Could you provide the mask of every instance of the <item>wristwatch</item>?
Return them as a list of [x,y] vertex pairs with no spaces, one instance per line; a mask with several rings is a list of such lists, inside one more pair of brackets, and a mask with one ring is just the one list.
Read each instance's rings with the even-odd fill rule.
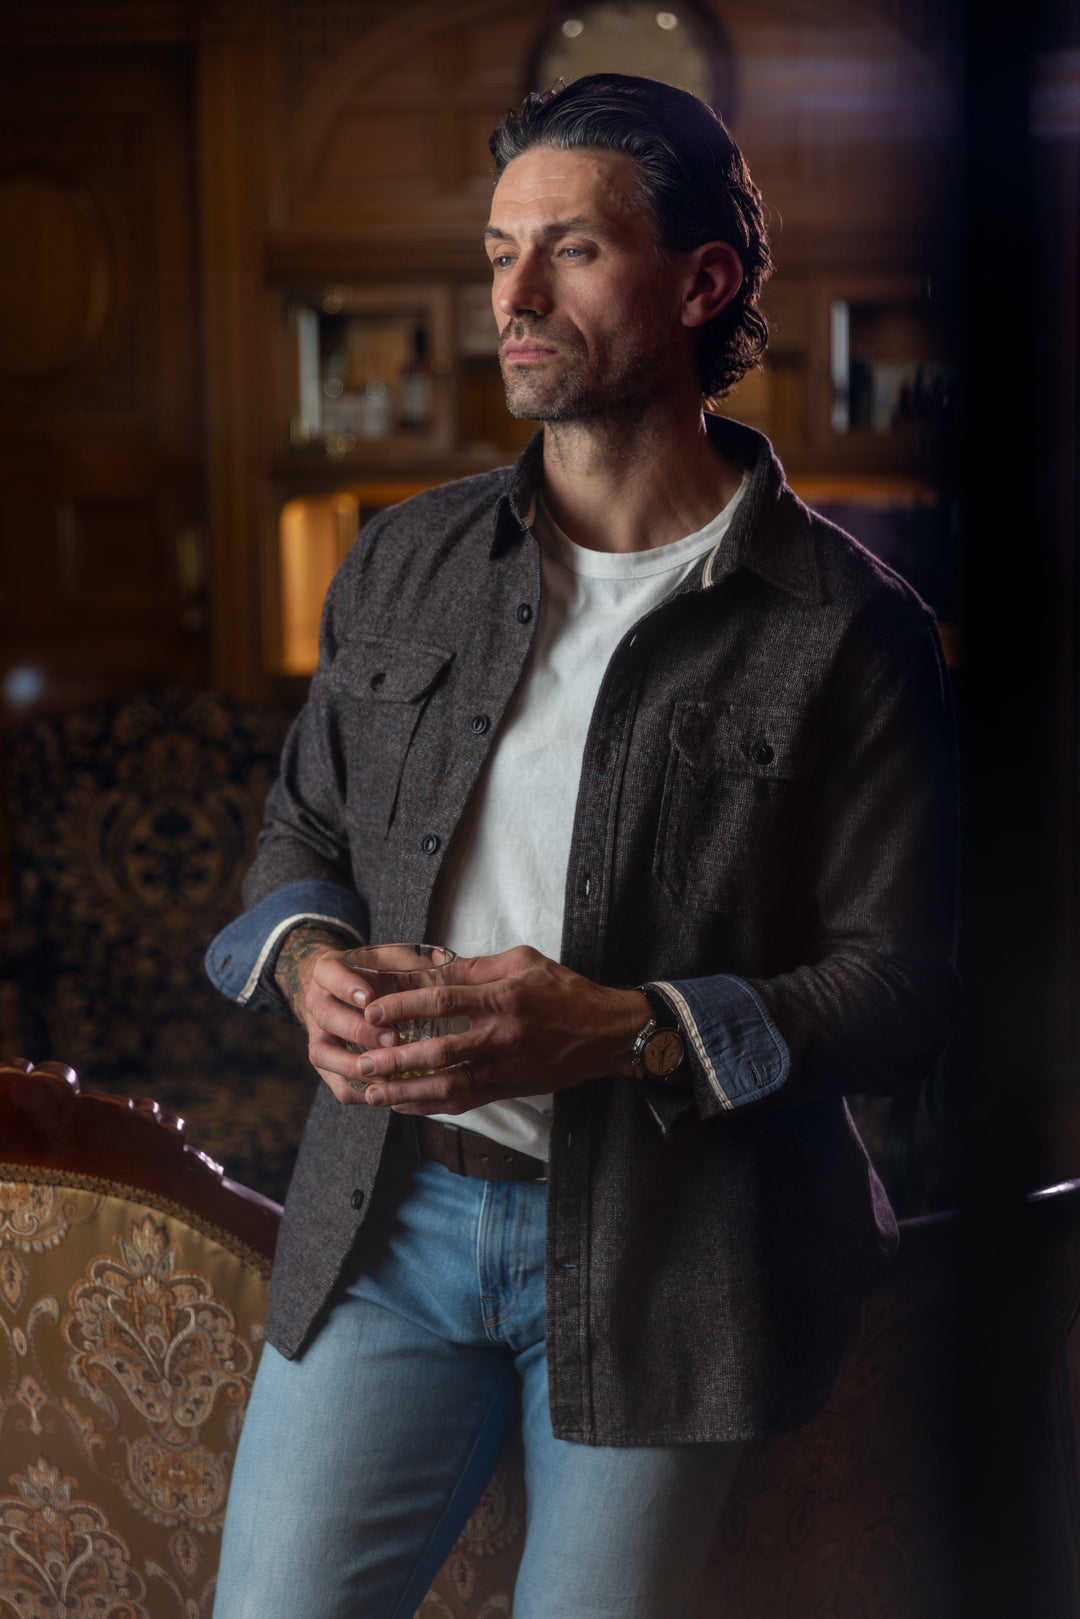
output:
[[652,1015],[636,1037],[631,1054],[633,1072],[637,1078],[662,1083],[675,1083],[683,1077],[681,1071],[685,1054],[684,1038],[663,998],[643,985],[641,991],[649,1002]]

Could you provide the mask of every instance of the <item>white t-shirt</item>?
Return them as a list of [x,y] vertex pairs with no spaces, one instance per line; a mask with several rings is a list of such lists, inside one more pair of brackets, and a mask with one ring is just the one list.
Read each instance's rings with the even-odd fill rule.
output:
[[[542,600],[530,657],[483,773],[448,852],[434,901],[431,935],[465,956],[488,955],[525,943],[556,960],[560,959],[566,874],[585,742],[601,681],[618,643],[644,616],[667,598],[723,536],[748,482],[745,477],[734,497],[706,527],[674,543],[644,551],[612,553],[577,546],[555,524],[540,494],[532,528],[541,549]],[[434,1115],[445,1123],[465,1127],[543,1160],[548,1158],[552,1096],[488,1103],[461,1115]]]

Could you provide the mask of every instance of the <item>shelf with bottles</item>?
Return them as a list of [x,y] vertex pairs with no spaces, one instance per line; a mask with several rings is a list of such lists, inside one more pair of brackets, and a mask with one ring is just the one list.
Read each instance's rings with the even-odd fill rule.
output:
[[286,424],[286,453],[288,460],[341,466],[392,455],[437,455],[452,450],[455,436],[455,400],[450,290],[434,285],[372,288],[334,285],[308,293],[290,293],[286,299],[285,343],[279,373]]

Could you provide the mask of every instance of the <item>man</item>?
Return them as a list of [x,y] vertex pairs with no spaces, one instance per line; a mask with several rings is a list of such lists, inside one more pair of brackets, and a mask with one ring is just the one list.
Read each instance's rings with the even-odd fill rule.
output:
[[[845,1110],[843,1093],[915,1083],[934,1061],[949,1029],[950,742],[944,674],[930,612],[899,580],[795,499],[761,436],[701,410],[757,360],[765,341],[756,301],[770,264],[759,196],[723,124],[691,95],[645,80],[603,75],[530,99],[491,138],[498,176],[486,238],[509,409],[545,424],[516,467],[424,494],[370,523],[330,589],[312,694],[288,741],[240,918],[210,948],[210,973],[237,1000],[299,1018],[322,1080],[288,1198],[261,1367],[234,1476],[216,1619],[411,1615],[476,1500],[520,1406],[530,1509],[514,1619],[675,1619],[686,1614],[742,1440],[804,1423],[826,1398],[858,1298],[897,1239],[894,1218]],[[460,952],[452,988],[376,999],[341,957],[353,943],[426,939]],[[394,1024],[437,1013],[456,1032],[402,1047]]]

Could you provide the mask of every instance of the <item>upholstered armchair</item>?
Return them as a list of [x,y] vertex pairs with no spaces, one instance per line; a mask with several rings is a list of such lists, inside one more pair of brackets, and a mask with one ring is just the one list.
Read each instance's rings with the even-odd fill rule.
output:
[[[81,1091],[73,1071],[59,1063],[0,1062],[0,1614],[94,1619],[210,1619],[231,1466],[261,1346],[269,1276],[280,1207],[224,1179],[220,1168],[185,1143],[183,1122],[152,1103]],[[420,1611],[421,1619],[475,1619],[507,1614],[524,1522],[521,1470],[512,1452],[503,1461]]]
[[71,1069],[7,1063],[0,1070],[0,1609],[11,1614],[125,1615],[125,1619],[203,1619],[210,1611],[231,1464],[258,1355],[279,1210],[223,1181],[220,1170],[184,1144],[181,1125],[150,1102],[132,1105],[112,1096],[81,1095]]

